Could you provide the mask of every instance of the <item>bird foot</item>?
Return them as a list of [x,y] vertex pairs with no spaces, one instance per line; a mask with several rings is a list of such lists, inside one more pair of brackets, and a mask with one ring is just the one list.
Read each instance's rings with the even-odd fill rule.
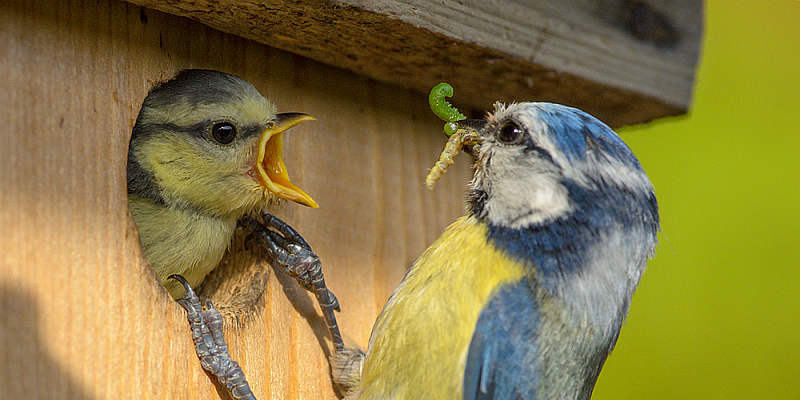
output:
[[187,316],[189,321],[196,353],[200,360],[203,368],[211,373],[226,387],[233,398],[237,400],[256,400],[241,368],[236,362],[231,359],[226,342],[223,335],[223,319],[221,315],[214,307],[211,301],[205,298],[201,300],[195,293],[186,279],[179,275],[175,274],[168,277],[179,282],[184,286],[186,293],[182,298],[176,301],[187,311]]
[[336,387],[345,399],[355,398],[361,383],[361,374],[366,355],[364,351],[356,347],[346,347],[330,356],[331,371],[334,383]]
[[321,262],[304,238],[292,227],[271,214],[263,214],[263,224],[254,218],[248,217],[242,220],[242,225],[252,233],[244,240],[248,249],[255,245],[259,245],[265,248],[270,257],[279,265],[284,268],[287,274],[295,278],[300,285],[314,294],[322,311],[324,319],[331,336],[334,348],[337,353],[345,348],[334,311],[340,311],[339,302],[335,295],[327,288],[322,270]]

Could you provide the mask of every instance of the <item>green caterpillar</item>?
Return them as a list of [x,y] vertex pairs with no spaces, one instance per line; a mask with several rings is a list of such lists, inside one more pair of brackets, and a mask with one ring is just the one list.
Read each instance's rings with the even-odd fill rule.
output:
[[453,97],[454,91],[452,86],[444,82],[435,86],[431,91],[429,97],[429,104],[431,109],[438,117],[446,122],[444,128],[444,132],[449,138],[458,130],[458,126],[455,121],[463,120],[467,118],[453,106],[445,100],[445,97]]
[[453,87],[446,83],[440,83],[431,90],[429,97],[429,104],[432,111],[440,118],[445,121],[444,132],[449,138],[438,160],[430,170],[426,178],[425,185],[429,190],[433,190],[437,182],[454,162],[454,158],[464,146],[471,146],[473,150],[477,150],[481,141],[479,134],[476,130],[468,127],[459,127],[457,121],[466,120],[465,116],[449,103],[445,99],[445,97],[451,97],[454,92]]

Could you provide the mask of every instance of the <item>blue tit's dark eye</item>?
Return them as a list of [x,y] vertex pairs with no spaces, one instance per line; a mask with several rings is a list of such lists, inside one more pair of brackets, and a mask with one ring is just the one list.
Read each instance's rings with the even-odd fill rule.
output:
[[237,131],[236,127],[232,124],[228,122],[220,122],[213,125],[211,132],[212,138],[217,142],[221,144],[228,144],[232,142],[237,135]]
[[502,127],[499,131],[497,135],[497,139],[501,142],[508,144],[517,143],[523,136],[524,131],[515,123],[511,121],[507,121]]

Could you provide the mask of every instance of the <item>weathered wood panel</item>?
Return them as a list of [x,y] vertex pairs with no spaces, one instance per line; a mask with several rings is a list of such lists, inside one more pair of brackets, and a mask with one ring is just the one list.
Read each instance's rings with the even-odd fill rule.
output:
[[[553,101],[584,109],[612,126],[646,122],[661,117],[685,113],[689,109],[702,35],[702,0],[481,0],[156,0],[127,0],[134,3],[191,18],[216,28],[402,87],[425,93],[442,80],[454,85],[457,94],[455,102],[463,106],[471,106],[481,114],[495,101]],[[635,13],[637,22],[633,25],[628,22]]]
[[[199,23],[115,0],[21,0],[0,2],[0,118],[5,128],[0,134],[0,379],[2,398],[94,399],[117,398],[170,399],[219,399],[219,393],[194,356],[184,311],[166,295],[143,260],[126,200],[125,165],[129,136],[140,105],[151,85],[185,67],[210,68],[237,74],[252,82],[284,111],[305,111],[319,120],[299,126],[285,136],[285,158],[293,179],[322,205],[317,211],[290,204],[277,213],[302,231],[322,259],[330,286],[342,301],[341,328],[355,342],[365,346],[375,316],[412,261],[462,211],[463,189],[469,175],[467,159],[463,157],[432,194],[423,188],[423,177],[443,144],[441,124],[427,109],[426,97],[209,28]],[[311,296],[237,242],[203,290],[224,308],[232,354],[241,363],[259,399],[334,399],[325,355],[329,346],[319,312]]]

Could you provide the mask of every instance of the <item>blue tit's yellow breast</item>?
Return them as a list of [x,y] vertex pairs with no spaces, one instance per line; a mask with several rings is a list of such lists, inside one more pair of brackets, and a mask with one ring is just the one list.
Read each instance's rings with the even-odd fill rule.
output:
[[487,241],[487,227],[473,217],[462,217],[448,228],[419,258],[381,312],[373,330],[362,376],[361,399],[449,399],[460,398],[467,352],[480,312],[499,286],[525,278],[532,270],[515,262]]

